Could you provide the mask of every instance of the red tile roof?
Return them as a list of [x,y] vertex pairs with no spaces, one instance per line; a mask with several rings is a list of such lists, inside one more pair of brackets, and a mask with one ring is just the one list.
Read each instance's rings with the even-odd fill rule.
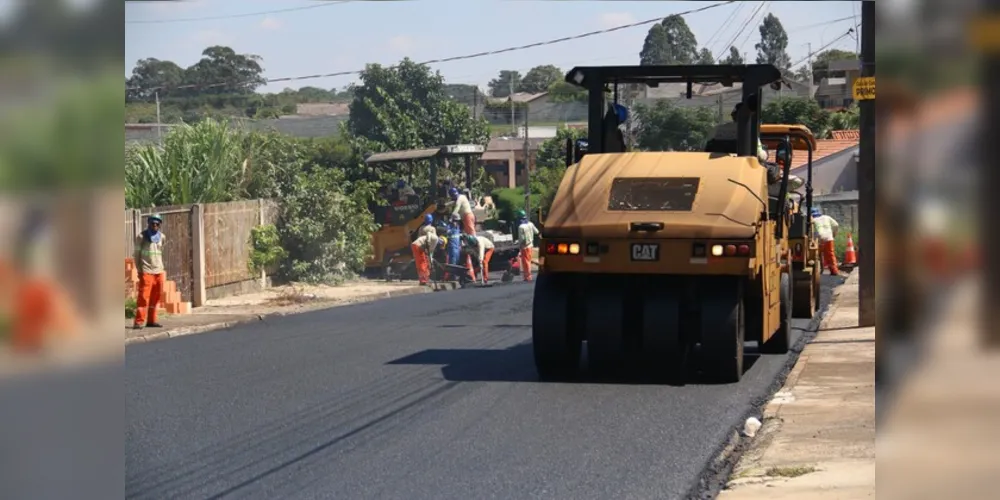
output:
[[851,140],[860,141],[860,134],[859,130],[836,130],[831,132],[833,139],[840,140]]
[[[858,146],[860,140],[856,137],[853,139],[823,139],[817,140],[817,148],[813,155],[813,162],[814,164],[823,159],[853,147]],[[794,154],[791,169],[794,170],[807,165],[808,161],[808,154],[804,151],[795,151]]]

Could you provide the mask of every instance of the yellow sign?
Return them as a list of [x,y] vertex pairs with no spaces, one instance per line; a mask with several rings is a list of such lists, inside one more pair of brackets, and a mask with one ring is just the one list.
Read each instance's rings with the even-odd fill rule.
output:
[[856,101],[869,100],[874,100],[876,97],[876,92],[875,87],[876,81],[875,77],[860,77],[854,81],[852,91],[853,97]]

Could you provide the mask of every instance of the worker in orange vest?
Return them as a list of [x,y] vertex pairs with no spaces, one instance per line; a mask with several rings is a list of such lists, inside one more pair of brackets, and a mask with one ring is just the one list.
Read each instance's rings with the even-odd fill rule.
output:
[[148,228],[138,235],[135,242],[135,253],[134,258],[137,268],[139,280],[136,312],[132,329],[140,330],[146,327],[163,328],[157,321],[157,309],[162,297],[165,281],[165,267],[163,257],[163,249],[165,242],[165,237],[161,231],[162,217],[158,214],[152,214],[147,219]]

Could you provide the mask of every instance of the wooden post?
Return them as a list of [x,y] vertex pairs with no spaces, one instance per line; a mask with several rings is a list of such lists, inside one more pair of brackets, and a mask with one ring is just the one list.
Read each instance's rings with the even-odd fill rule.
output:
[[206,254],[205,246],[204,211],[204,205],[200,204],[194,204],[191,209],[191,224],[193,264],[192,275],[192,288],[193,292],[192,303],[192,307],[200,307],[204,306],[207,299],[207,289],[205,260]]
[[[265,223],[265,199],[258,199],[258,213],[259,211],[258,224],[259,226],[263,226]],[[267,287],[267,275],[266,270],[261,269],[260,274],[260,287],[263,289]]]

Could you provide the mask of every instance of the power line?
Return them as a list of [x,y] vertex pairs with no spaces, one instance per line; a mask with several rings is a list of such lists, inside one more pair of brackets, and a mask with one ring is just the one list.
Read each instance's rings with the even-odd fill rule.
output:
[[713,52],[718,42],[721,41],[720,35],[729,27],[746,4],[741,2],[731,13],[704,45],[710,52]]
[[[465,55],[430,60],[419,63],[421,65],[435,64],[483,57],[524,50],[531,48],[556,44],[595,36],[635,27],[646,25],[662,21],[666,17],[655,18],[596,31],[523,45]],[[351,70],[322,74],[266,79],[266,83],[271,83],[295,81],[353,75],[363,73],[365,70]],[[182,85],[174,87],[163,86],[146,88],[130,87],[125,90],[143,90],[152,91],[164,89],[207,88],[224,86],[242,83],[229,81],[203,85],[199,84]],[[737,0],[729,0],[671,15],[684,16],[702,12],[733,3]]]
[[770,13],[769,8],[771,2],[765,2],[764,6],[765,8],[760,11],[759,17],[752,22],[754,29],[748,30],[746,35],[742,41],[739,46],[739,50],[742,51],[753,34],[755,29],[759,29],[767,15]]
[[759,11],[767,2],[761,1],[755,10],[751,12],[749,16],[735,35],[731,38],[729,42],[724,45],[724,47],[716,57],[716,60],[721,59],[724,51],[728,51],[739,37],[743,34],[747,27],[756,16]]
[[789,70],[811,59],[815,55],[822,52],[827,48],[831,46],[835,43],[849,36],[853,35],[855,31],[855,27],[851,27],[848,31],[821,47],[815,51],[810,53],[804,58],[796,62],[789,67]]
[[266,11],[238,14],[224,15],[193,18],[160,19],[156,20],[126,20],[124,24],[159,24],[183,22],[189,22],[228,19],[250,17],[307,10],[349,3],[354,0],[337,0],[335,1],[328,1],[311,5]]
[[792,33],[800,31],[807,29],[825,26],[834,24],[855,19],[855,16],[849,16],[847,17],[841,18],[812,24],[794,27],[787,31],[787,33]]

